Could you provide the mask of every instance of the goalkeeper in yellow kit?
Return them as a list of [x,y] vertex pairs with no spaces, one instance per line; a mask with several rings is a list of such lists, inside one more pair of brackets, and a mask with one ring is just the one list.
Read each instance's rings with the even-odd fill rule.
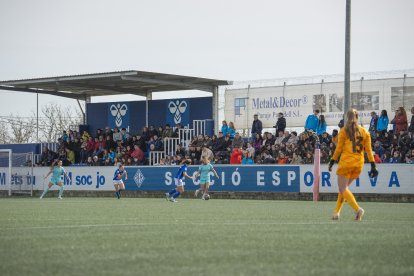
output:
[[366,151],[371,167],[369,174],[371,178],[376,177],[378,174],[375,164],[371,146],[371,138],[369,132],[358,124],[358,115],[357,110],[353,109],[347,112],[345,126],[340,131],[338,137],[338,143],[335,151],[329,164],[329,170],[330,172],[335,162],[340,158],[337,171],[338,179],[338,185],[339,191],[335,210],[332,219],[337,221],[339,218],[341,209],[345,201],[353,208],[356,214],[355,221],[361,221],[364,211],[358,204],[348,187],[355,179],[359,177],[364,165],[364,150]]

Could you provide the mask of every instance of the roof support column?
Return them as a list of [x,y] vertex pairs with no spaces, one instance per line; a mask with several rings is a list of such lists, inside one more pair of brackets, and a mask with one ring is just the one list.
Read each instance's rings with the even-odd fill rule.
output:
[[85,114],[83,124],[86,124],[84,125],[88,124],[88,116],[87,118],[88,114],[87,116],[88,112],[88,104],[91,103],[91,96],[89,96],[85,95]]
[[217,86],[213,86],[212,99],[212,112],[214,123],[214,134],[218,133],[219,125],[218,118],[219,120],[219,95],[218,90],[219,92],[219,87]]
[[148,128],[149,124],[149,117],[148,113],[149,115],[148,109],[149,111],[148,102],[148,101],[152,100],[152,93],[151,91],[147,91],[146,94],[146,125]]

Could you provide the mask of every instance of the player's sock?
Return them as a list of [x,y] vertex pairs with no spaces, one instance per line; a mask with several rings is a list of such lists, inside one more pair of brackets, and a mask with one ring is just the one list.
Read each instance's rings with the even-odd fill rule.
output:
[[171,196],[177,192],[178,191],[174,188],[175,189],[172,189],[169,193],[170,197]]
[[118,193],[119,195],[119,199],[121,197],[121,193],[122,189],[119,189]]
[[63,194],[64,187],[62,185],[59,189],[59,196],[60,198]]
[[359,209],[359,206],[355,198],[352,193],[349,189],[346,189],[342,194],[344,198],[345,199],[346,199],[348,203],[355,211],[356,213]]
[[118,199],[120,198],[119,191],[116,191],[115,194]]
[[173,196],[174,199],[180,196],[180,194],[181,194],[178,190]]
[[335,213],[335,214],[339,214],[341,212],[341,208],[343,207],[345,201],[343,195],[340,193],[338,193],[338,197],[336,202]]
[[46,194],[48,192],[49,188],[50,187],[46,186],[41,196],[42,199]]

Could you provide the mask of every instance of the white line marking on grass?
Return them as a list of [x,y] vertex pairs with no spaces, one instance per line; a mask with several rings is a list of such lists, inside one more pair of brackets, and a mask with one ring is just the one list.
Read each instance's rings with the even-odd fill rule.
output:
[[356,222],[352,221],[346,222],[284,222],[225,222],[222,223],[218,222],[180,222],[176,222],[166,223],[155,223],[150,222],[121,224],[94,224],[72,225],[64,225],[42,226],[17,227],[1,228],[0,230],[25,230],[48,229],[69,229],[84,228],[107,227],[117,227],[124,226],[128,227],[151,226],[174,225],[178,226],[185,225],[202,226],[206,226],[210,225],[215,226],[221,225],[228,226],[235,226],[274,225],[278,225],[282,226],[287,225],[332,225],[355,224],[385,224],[389,225],[404,224],[412,224],[410,223],[398,223],[391,221],[370,221]]

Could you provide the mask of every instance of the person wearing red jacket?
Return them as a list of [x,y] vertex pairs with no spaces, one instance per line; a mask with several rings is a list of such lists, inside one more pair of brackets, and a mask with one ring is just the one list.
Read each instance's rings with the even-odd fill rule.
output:
[[395,124],[395,132],[396,134],[400,134],[401,131],[406,131],[408,127],[407,115],[405,110],[404,107],[399,107],[396,111],[396,112],[395,116],[391,123]]
[[242,148],[240,147],[235,147],[232,152],[231,155],[230,160],[230,164],[241,164],[242,156]]

